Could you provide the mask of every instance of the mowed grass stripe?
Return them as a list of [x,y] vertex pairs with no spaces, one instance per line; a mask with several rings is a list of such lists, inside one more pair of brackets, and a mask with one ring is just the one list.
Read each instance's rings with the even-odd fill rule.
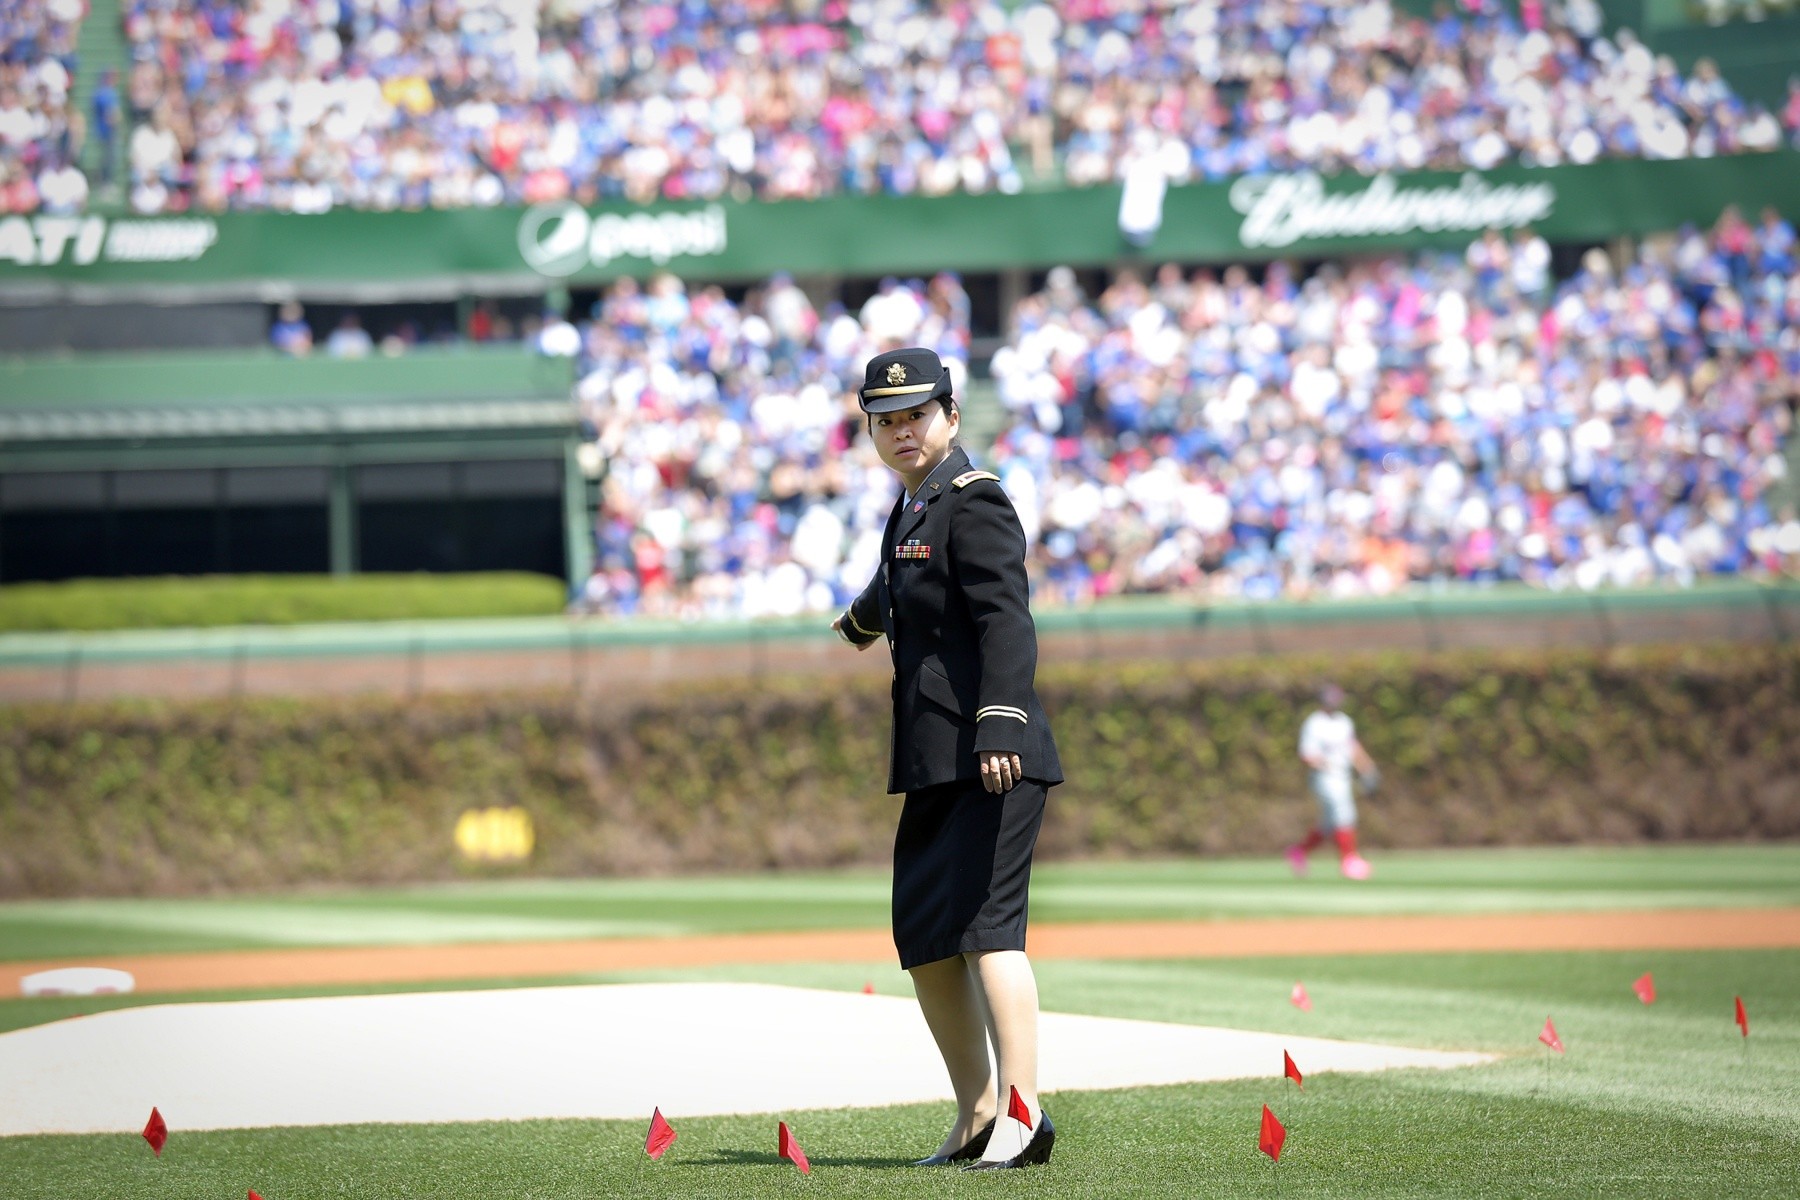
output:
[[[928,1107],[783,1114],[812,1161],[807,1178],[775,1155],[775,1117],[673,1118],[680,1137],[662,1162],[643,1155],[643,1122],[525,1122],[503,1125],[392,1127],[175,1134],[160,1161],[135,1137],[30,1138],[8,1143],[10,1194],[24,1200],[58,1200],[76,1193],[114,1200],[170,1200],[240,1196],[253,1186],[265,1197],[439,1198],[453,1200],[731,1197],[746,1200],[797,1196],[862,1198],[1022,1195],[1058,1200],[1122,1197],[1625,1197],[1682,1200],[1703,1197],[1791,1200],[1796,1179],[1794,1139],[1770,1131],[1592,1108],[1551,1094],[1475,1101],[1422,1090],[1401,1078],[1348,1079],[1333,1096],[1296,1098],[1267,1084],[1239,1083],[1069,1095],[1052,1101],[1061,1136],[1051,1165],[999,1180],[904,1165],[940,1138],[946,1114]],[[1282,1114],[1290,1133],[1279,1167],[1256,1152],[1257,1116],[1266,1101]]]
[[[998,1181],[902,1166],[941,1137],[947,1105],[785,1114],[816,1168],[806,1180],[773,1156],[775,1115],[703,1119],[669,1112],[681,1138],[662,1164],[642,1155],[643,1121],[351,1127],[198,1133],[175,1130],[160,1162],[135,1136],[13,1138],[0,1143],[9,1197],[101,1195],[122,1200],[241,1195],[464,1198],[730,1195],[745,1200],[808,1194],[837,1197],[987,1195],[1006,1187],[1045,1197],[1331,1196],[1792,1197],[1800,1172],[1800,955],[1749,951],[1642,954],[1488,954],[1154,962],[1044,962],[1038,971],[1046,1008],[1303,1033],[1501,1050],[1508,1057],[1486,1068],[1362,1076],[1311,1074],[1300,1093],[1271,1065],[1268,1080],[1047,1097],[1062,1134],[1050,1167]],[[623,978],[735,978],[851,989],[873,980],[884,991],[905,986],[892,966],[870,963],[634,974]],[[1266,1102],[1288,1123],[1289,1139],[1279,1168],[1255,1153],[1256,1118]],[[1557,1058],[1533,1041],[1545,1015],[1555,1015],[1569,1052]],[[1732,994],[1750,1004],[1753,1037],[1745,1044],[1730,1021]],[[1653,969],[1659,1000],[1646,1008],[1629,991],[1631,978]],[[1303,1014],[1286,1003],[1294,979],[1306,980],[1315,1008]]]
[[[397,945],[835,929],[881,929],[888,921],[888,875],[883,869],[670,879],[510,880],[263,896],[8,902],[0,905],[0,961],[143,953],[294,946]],[[1356,885],[1337,878],[1328,859],[1319,856],[1308,879],[1294,880],[1278,858],[1107,863],[1042,863],[1035,872],[1033,919],[1046,924],[1103,920],[1185,920],[1284,915],[1602,911],[1661,908],[1778,907],[1800,905],[1800,844],[1664,846],[1415,852],[1378,855],[1376,879]]]
[[[1593,913],[1536,913],[1287,918],[1246,921],[1036,924],[1028,946],[1034,959],[1172,958],[1307,953],[1443,952],[1473,945],[1491,950],[1594,949],[1800,948],[1800,908]],[[844,930],[629,939],[495,943],[453,946],[362,946],[111,956],[106,965],[132,974],[138,992],[472,979],[731,964],[862,960],[888,951],[889,935],[881,930]],[[83,963],[67,959],[0,963],[0,995],[22,989],[31,974]]]
[[672,935],[688,932],[683,924],[657,921],[537,917],[475,911],[457,912],[361,906],[332,909],[300,907],[290,902],[240,899],[219,903],[141,900],[124,905],[111,901],[76,901],[35,904],[28,912],[0,911],[0,923],[38,924],[49,929],[140,931],[150,935],[178,933],[218,942],[252,941],[265,946],[311,946],[410,944]]

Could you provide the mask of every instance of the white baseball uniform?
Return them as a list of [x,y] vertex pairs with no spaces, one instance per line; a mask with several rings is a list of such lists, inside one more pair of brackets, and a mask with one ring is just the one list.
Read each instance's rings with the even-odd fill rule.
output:
[[1302,724],[1299,741],[1299,751],[1303,758],[1320,760],[1323,765],[1311,771],[1311,787],[1321,807],[1321,827],[1328,832],[1343,829],[1353,829],[1356,824],[1356,811],[1352,781],[1356,740],[1354,723],[1347,713],[1340,711],[1332,713],[1319,710],[1311,713]]

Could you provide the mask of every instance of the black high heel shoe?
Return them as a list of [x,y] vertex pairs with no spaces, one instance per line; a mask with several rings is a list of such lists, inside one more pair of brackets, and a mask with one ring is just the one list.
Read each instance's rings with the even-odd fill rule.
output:
[[976,1132],[965,1145],[949,1154],[936,1154],[914,1162],[912,1166],[936,1166],[973,1159],[978,1159],[987,1147],[995,1128],[995,1119],[990,1119],[985,1126]]
[[1006,1160],[978,1161],[962,1168],[966,1171],[980,1171],[1023,1168],[1028,1166],[1047,1163],[1050,1159],[1055,1139],[1055,1128],[1047,1112],[1040,1110],[1039,1122],[1031,1140],[1017,1156]]

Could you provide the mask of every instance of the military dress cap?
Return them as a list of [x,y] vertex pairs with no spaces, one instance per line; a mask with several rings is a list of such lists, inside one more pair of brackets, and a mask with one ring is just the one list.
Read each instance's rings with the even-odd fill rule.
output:
[[870,414],[895,412],[952,395],[952,378],[936,353],[928,348],[910,347],[886,352],[871,359],[867,366],[864,384],[857,394],[862,411]]

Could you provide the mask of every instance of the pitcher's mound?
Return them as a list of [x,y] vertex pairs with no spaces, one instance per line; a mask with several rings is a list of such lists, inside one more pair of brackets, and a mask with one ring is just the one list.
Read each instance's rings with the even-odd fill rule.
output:
[[[0,1135],[137,1131],[156,1105],[173,1131],[379,1122],[408,1123],[548,1118],[647,1118],[653,1107],[684,1116],[875,1106],[951,1098],[944,1069],[915,1003],[909,999],[752,984],[641,984],[164,1005],[121,1010],[0,1035]],[[1472,1065],[1492,1056],[1046,1012],[1042,1019],[1041,1082],[1048,1092],[1280,1075],[1284,1047],[1306,1073]]]

